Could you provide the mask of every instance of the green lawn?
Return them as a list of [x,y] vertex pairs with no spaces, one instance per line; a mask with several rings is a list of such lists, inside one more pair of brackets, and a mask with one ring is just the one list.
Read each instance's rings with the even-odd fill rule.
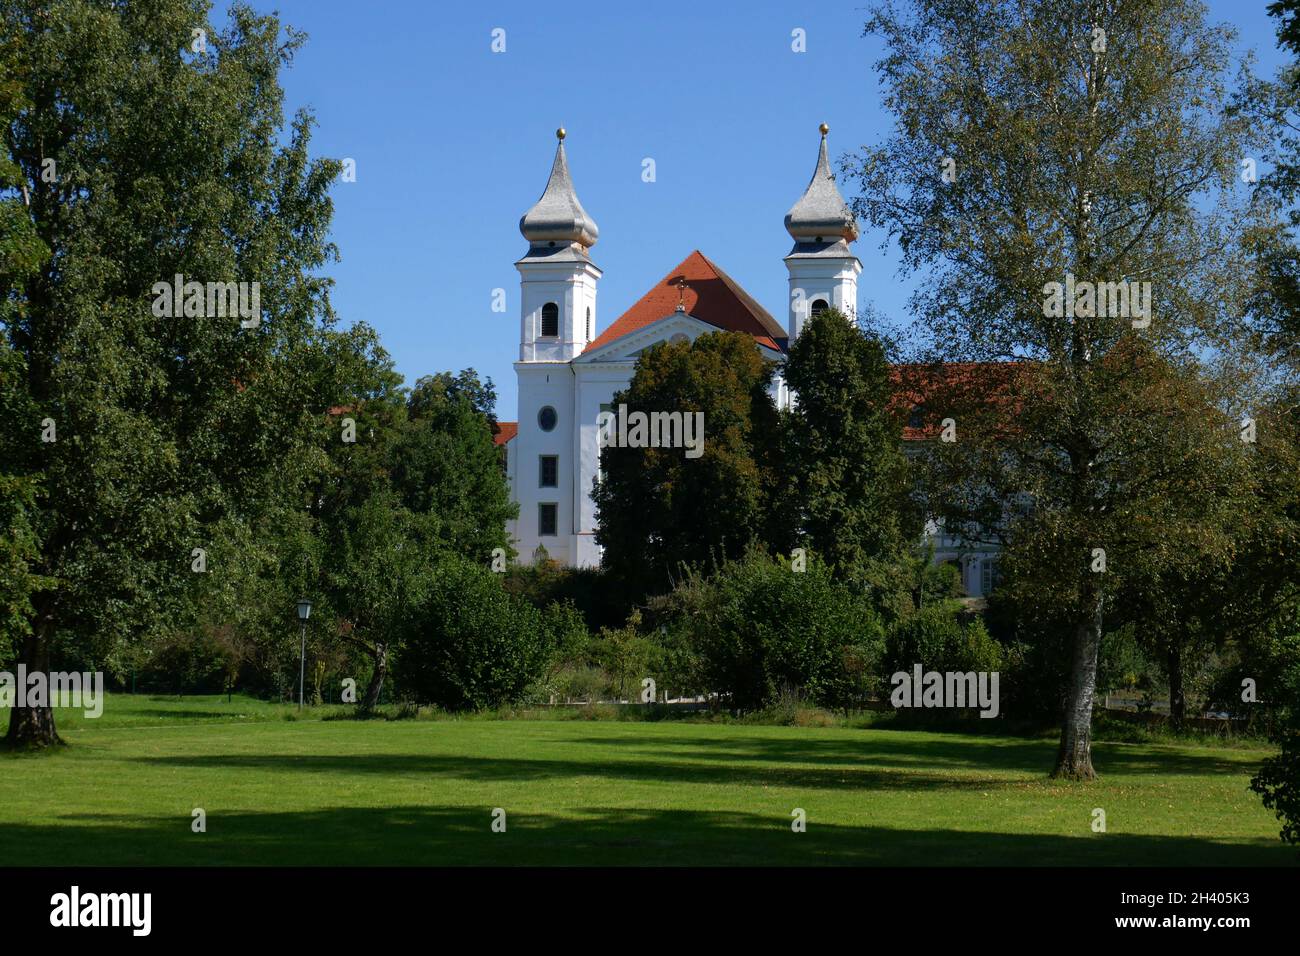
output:
[[[1246,785],[1265,750],[1098,743],[1094,759],[1103,780],[1091,785],[1056,784],[1045,778],[1055,750],[1052,740],[877,730],[673,722],[641,723],[574,720],[283,720],[287,708],[244,699],[192,698],[182,703],[143,696],[114,696],[98,722],[60,713],[62,735],[72,746],[50,755],[0,755],[0,856],[9,864],[746,864],[934,864],[1295,865],[1300,854],[1277,841],[1278,825]],[[791,810],[807,810],[807,833],[791,833]],[[1095,806],[1106,811],[1108,833],[1093,833],[1090,826]],[[207,833],[191,833],[191,810],[206,809]],[[507,833],[490,831],[493,807],[507,811]]]

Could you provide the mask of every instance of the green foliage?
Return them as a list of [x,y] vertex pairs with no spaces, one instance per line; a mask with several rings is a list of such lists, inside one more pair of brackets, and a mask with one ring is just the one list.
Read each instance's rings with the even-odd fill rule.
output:
[[833,567],[845,571],[882,559],[893,559],[902,551],[906,468],[901,446],[901,423],[889,405],[893,392],[887,360],[881,342],[868,337],[838,311],[830,310],[812,317],[791,347],[784,371],[786,382],[797,395],[795,408],[784,415],[784,461],[791,477],[796,524],[807,544]]
[[30,519],[35,502],[35,485],[34,480],[0,474],[0,661],[7,661],[30,631],[30,619],[33,612],[32,596],[40,580],[32,573],[39,551],[39,543]]
[[704,686],[722,695],[732,709],[752,710],[773,703],[784,693],[794,693],[819,706],[850,706],[861,701],[869,685],[882,640],[882,629],[875,612],[860,594],[835,581],[828,567],[813,559],[804,572],[794,572],[785,560],[773,560],[755,551],[738,560],[725,563],[711,579],[692,578],[683,584],[671,631],[688,632]]
[[[1004,652],[1001,688],[1004,715],[1033,723],[1060,721],[1062,715],[1070,673],[1071,631],[1066,609],[1039,603],[1020,603],[1021,593],[1006,589],[993,595],[985,619],[991,633]],[[1136,637],[1131,624],[1104,631],[1099,647],[1097,671],[1097,693],[1138,690],[1154,694],[1162,687],[1163,676],[1158,662],[1153,661]]]
[[751,336],[730,332],[706,333],[690,343],[662,343],[647,350],[639,357],[630,387],[613,398],[613,407],[626,404],[629,411],[703,413],[704,439],[701,457],[687,458],[683,448],[606,447],[601,453],[602,478],[593,491],[600,525],[595,537],[604,549],[604,565],[615,579],[644,592],[661,593],[669,588],[674,572],[682,565],[704,566],[741,555],[752,543],[763,543],[785,553],[791,540],[785,512],[777,411],[768,391],[772,367],[759,353]]
[[[1234,32],[1208,23],[1199,0],[1136,0],[1099,9],[1091,0],[912,0],[876,6],[867,27],[885,43],[877,71],[896,126],[886,144],[866,152],[856,170],[862,189],[855,211],[899,241],[907,268],[927,275],[910,306],[922,325],[922,358],[962,363],[925,395],[925,404],[957,422],[958,441],[936,444],[928,463],[927,506],[954,533],[977,524],[1007,540],[1003,570],[1010,587],[1025,582],[1040,602],[1066,609],[1074,672],[1056,773],[1091,780],[1089,742],[1093,665],[1109,611],[1124,577],[1154,579],[1168,570],[1230,555],[1235,542],[1225,526],[1251,505],[1241,442],[1233,442],[1231,415],[1251,395],[1250,362],[1206,362],[1207,355],[1230,358],[1247,346],[1244,319],[1254,282],[1243,242],[1256,218],[1236,175],[1256,129],[1230,98]],[[1138,329],[1120,309],[1052,309],[1045,302],[1046,283],[1147,280],[1153,309],[1149,325]],[[1107,573],[1091,570],[1092,548],[1107,550]],[[954,158],[955,178],[938,175],[944,157]],[[1092,48],[1096,26],[1105,30],[1105,51]]]
[[1105,633],[1103,637],[1098,665],[1097,684],[1099,691],[1122,690],[1139,690],[1149,692],[1160,689],[1163,675],[1159,664],[1146,653],[1132,626],[1127,625]]
[[[278,76],[302,41],[275,19],[237,4],[222,31],[211,26],[205,3],[159,0],[148,5],[18,1],[0,7],[5,143],[0,163],[0,252],[0,334],[21,361],[4,363],[25,413],[0,436],[0,469],[22,485],[39,476],[25,522],[40,543],[40,558],[25,559],[27,576],[52,583],[33,591],[21,656],[31,666],[46,666],[57,634],[85,656],[103,659],[124,644],[163,636],[197,614],[198,581],[189,567],[193,548],[206,548],[221,521],[257,523],[261,515],[299,497],[313,465],[313,425],[331,394],[317,387],[333,314],[321,268],[336,256],[327,236],[333,208],[327,194],[339,164],[309,157],[312,117],[302,112],[286,124]],[[179,274],[199,282],[259,282],[261,313],[244,327],[238,317],[203,319],[154,315],[154,286]],[[181,39],[200,26],[208,31],[208,53],[192,55]],[[52,737],[52,721],[39,730],[25,716],[17,732]],[[41,441],[43,418],[54,420],[58,440]],[[57,176],[42,176],[54,159]]]
[[542,609],[542,626],[545,632],[545,643],[553,660],[562,661],[575,661],[583,658],[589,653],[591,638],[583,617],[571,602],[552,602]]
[[370,656],[372,667],[370,680],[360,704],[363,711],[372,710],[379,701],[391,654],[422,631],[421,613],[435,578],[428,550],[423,546],[425,519],[400,507],[392,491],[380,491],[339,515],[337,552],[331,554],[324,574],[328,609],[337,617],[340,637]]
[[639,612],[634,611],[624,626],[616,629],[604,628],[591,640],[590,651],[592,659],[609,675],[614,693],[622,700],[639,701],[643,680],[649,677],[656,654],[656,645],[640,633],[641,617]]
[[629,592],[607,572],[598,568],[568,568],[548,558],[529,564],[511,564],[503,575],[505,588],[542,610],[555,603],[572,605],[580,612],[588,630],[620,626],[626,617],[628,607],[632,602]]
[[[1295,721],[1300,712],[1300,609],[1292,608],[1291,614],[1255,631],[1248,638],[1234,645],[1234,652],[1217,675],[1210,692],[1212,706],[1248,720],[1254,725],[1276,734]],[[1247,680],[1254,682],[1254,701],[1243,700]]]
[[1259,772],[1251,781],[1251,789],[1261,795],[1265,807],[1274,811],[1277,817],[1283,824],[1280,834],[1281,839],[1292,844],[1300,843],[1300,731],[1293,727],[1282,736],[1280,753],[1264,761]]
[[482,563],[447,555],[433,567],[431,587],[414,620],[411,631],[396,651],[395,676],[403,694],[450,711],[473,710],[496,707],[521,700],[526,688],[541,676],[551,650],[547,645],[550,633],[541,613],[524,601],[505,592],[498,576]]
[[981,618],[970,614],[963,615],[961,605],[953,600],[928,605],[891,627],[886,638],[882,675],[887,678],[900,670],[911,674],[914,666],[920,664],[924,669],[943,672],[1002,671],[1006,662],[1006,657],[1000,644],[991,637]]
[[453,377],[450,372],[418,379],[407,400],[408,423],[393,453],[392,482],[406,508],[429,517],[429,533],[436,546],[489,562],[496,547],[514,557],[506,531],[507,521],[518,516],[518,505],[511,502],[498,451],[492,440],[495,394],[491,381],[480,383],[477,374],[470,368]]

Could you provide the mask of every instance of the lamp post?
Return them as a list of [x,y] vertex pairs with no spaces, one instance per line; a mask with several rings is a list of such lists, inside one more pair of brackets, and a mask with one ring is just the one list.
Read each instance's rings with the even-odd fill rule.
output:
[[297,602],[297,611],[301,626],[300,682],[300,690],[299,709],[301,710],[304,704],[305,692],[305,630],[312,606],[310,600],[303,598]]

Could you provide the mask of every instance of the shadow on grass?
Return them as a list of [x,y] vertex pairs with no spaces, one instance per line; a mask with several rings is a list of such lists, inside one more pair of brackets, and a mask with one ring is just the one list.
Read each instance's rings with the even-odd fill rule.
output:
[[233,720],[243,717],[253,717],[253,712],[233,709],[223,711],[153,708],[141,708],[132,711],[132,715],[147,716],[169,719],[189,720],[194,719],[220,719]]
[[281,753],[143,757],[133,759],[158,766],[198,768],[212,770],[248,769],[266,771],[331,772],[345,774],[414,775],[471,780],[500,780],[507,781],[595,777],[676,785],[727,785],[779,787],[820,790],[908,791],[932,789],[985,791],[1003,786],[1023,785],[1024,780],[986,776],[963,777],[914,769],[903,771],[861,765],[830,768],[795,766],[757,766],[721,761],[689,761],[677,759],[603,759],[583,760],[396,754],[302,754]]
[[28,865],[660,865],[862,865],[1213,866],[1294,864],[1295,854],[1264,842],[1221,844],[1189,838],[1109,834],[1073,837],[971,832],[943,829],[918,831],[819,823],[812,803],[807,833],[792,833],[788,817],[702,811],[595,808],[565,816],[507,811],[507,833],[491,833],[492,807],[414,808],[341,808],[289,813],[225,813],[209,808],[206,834],[191,833],[189,814],[163,818],[71,814],[50,825],[0,824],[0,850],[8,860],[21,859]]
[[[728,760],[876,767],[1018,772],[1046,776],[1053,767],[1057,750],[1056,741],[966,737],[898,738],[883,734],[861,735],[849,730],[834,739],[752,734],[744,738],[693,736],[649,736],[633,733],[568,737],[564,742],[585,746],[618,748],[644,755],[658,753],[676,760],[690,759],[684,751],[699,752],[699,762],[711,764]],[[1180,747],[1161,744],[1132,744],[1094,743],[1092,756],[1099,775],[1147,773],[1190,775],[1242,775],[1252,773],[1259,760],[1248,755],[1190,753]]]

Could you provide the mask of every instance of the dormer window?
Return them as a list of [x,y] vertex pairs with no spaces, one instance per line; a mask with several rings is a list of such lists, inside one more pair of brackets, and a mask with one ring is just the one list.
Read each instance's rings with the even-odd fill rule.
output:
[[921,429],[924,424],[924,407],[918,403],[911,408],[908,418],[908,427],[912,429]]
[[818,298],[813,301],[811,305],[810,313],[813,318],[829,310],[829,303],[824,299]]
[[559,309],[557,303],[549,302],[543,305],[541,315],[541,337],[559,337]]

